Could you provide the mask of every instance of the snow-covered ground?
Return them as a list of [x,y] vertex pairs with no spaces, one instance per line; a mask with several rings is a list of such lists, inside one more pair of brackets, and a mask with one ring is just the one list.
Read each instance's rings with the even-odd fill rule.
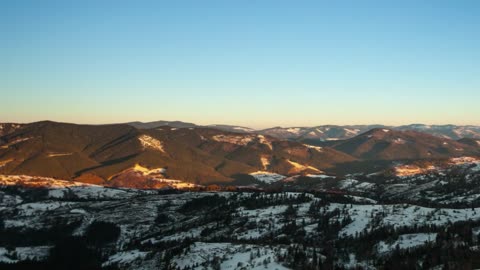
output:
[[109,257],[107,261],[102,264],[103,268],[104,267],[112,265],[116,265],[119,267],[131,267],[133,263],[134,264],[138,264],[141,265],[145,258],[149,253],[150,252],[144,252],[137,250],[127,250],[129,251],[125,251],[119,252]]
[[333,178],[334,176],[327,175],[323,174],[307,174],[306,176],[311,178],[315,178],[324,179]]
[[[439,209],[423,207],[405,204],[383,205],[356,205],[354,204],[346,208],[353,221],[342,229],[339,233],[339,237],[353,236],[363,232],[367,229],[375,229],[384,226],[392,226],[396,228],[403,226],[409,227],[432,224],[433,225],[444,225],[453,222],[471,220],[480,220],[480,208],[454,209]],[[332,204],[329,207],[330,212],[336,209],[344,209],[344,204]],[[375,218],[377,222],[372,222]]]
[[367,182],[362,182],[355,179],[349,178],[345,179],[338,182],[338,188],[351,191],[360,192],[367,192],[373,190],[376,186],[376,184]]
[[0,262],[8,263],[12,263],[20,261],[31,260],[36,261],[40,260],[44,260],[48,256],[51,246],[36,246],[32,247],[15,247],[11,249],[8,249],[4,247],[0,247]]
[[435,233],[416,233],[414,234],[408,234],[400,235],[398,239],[393,242],[388,243],[384,241],[380,241],[376,246],[376,249],[379,254],[383,254],[391,252],[398,248],[399,249],[406,249],[418,247],[430,243],[435,242],[437,234]]
[[63,188],[51,189],[48,192],[50,198],[68,198],[69,195],[74,198],[83,199],[114,199],[116,200],[130,198],[130,197],[138,195],[138,191],[133,191],[126,189],[120,189],[110,188],[99,186],[89,186],[79,187],[73,186],[75,187],[67,187]]
[[251,270],[272,269],[284,270],[289,269],[279,263],[277,257],[285,251],[281,248],[273,248],[265,246],[251,245],[242,245],[227,243],[210,243],[196,242],[190,247],[190,251],[186,254],[177,256],[174,259],[174,263],[181,269],[188,267],[195,270],[208,269],[214,269],[213,264],[217,265],[218,269],[230,269],[234,270],[239,269]]
[[[382,182],[372,176],[349,175],[346,179],[334,178],[319,174],[318,179],[326,179],[311,182],[339,192],[327,192],[318,189],[313,193],[291,192],[272,193],[268,192],[183,192],[173,191],[169,194],[156,191],[108,188],[92,185],[72,185],[48,189],[44,192],[6,188],[0,190],[0,215],[5,229],[16,231],[38,231],[57,229],[59,225],[72,225],[72,235],[82,237],[94,221],[110,222],[120,227],[120,235],[117,241],[111,245],[107,258],[102,262],[104,266],[117,266],[121,269],[162,269],[159,264],[165,256],[164,249],[179,247],[172,260],[181,269],[188,267],[195,269],[287,269],[284,254],[302,239],[309,243],[322,243],[325,234],[339,242],[362,241],[362,236],[388,228],[398,229],[398,238],[380,236],[373,240],[369,250],[374,256],[387,257],[397,249],[417,248],[436,241],[437,234],[456,222],[480,222],[480,208],[475,205],[443,207],[427,207],[401,201],[385,201],[384,197],[413,199],[420,194],[426,199],[436,196],[433,191],[451,184],[452,180],[431,176],[398,178],[390,175]],[[22,260],[29,254],[41,254],[34,258],[45,258],[50,243],[42,243],[42,247],[17,247],[16,254],[10,249],[0,248],[0,261]],[[359,265],[366,269],[375,269],[359,254],[352,250],[345,250],[341,258],[333,258],[337,264],[353,268]],[[473,183],[472,187],[456,196],[442,198],[442,202],[475,202],[480,196],[475,190],[476,177],[460,182]],[[285,176],[263,171],[251,175],[260,181],[272,183],[284,180]],[[160,168],[152,169],[137,167],[137,171],[148,176],[161,176],[164,171]],[[474,234],[480,231],[476,223],[472,226]],[[323,245],[318,244],[318,253],[324,252]],[[209,203],[208,197],[218,200],[213,204]]]

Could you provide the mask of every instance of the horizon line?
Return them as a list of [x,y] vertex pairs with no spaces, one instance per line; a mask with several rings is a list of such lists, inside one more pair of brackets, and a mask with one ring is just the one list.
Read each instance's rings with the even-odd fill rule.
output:
[[2,124],[23,124],[25,125],[42,122],[50,122],[66,124],[83,125],[99,126],[104,125],[117,125],[135,123],[140,123],[147,124],[145,123],[164,122],[178,122],[190,124],[200,127],[225,126],[232,126],[252,129],[253,130],[262,130],[276,128],[309,128],[327,126],[336,126],[340,127],[351,126],[370,126],[393,127],[410,126],[414,125],[435,126],[469,126],[480,127],[480,124],[454,124],[450,123],[446,124],[436,124],[418,123],[412,122],[408,124],[393,125],[376,123],[372,124],[334,124],[330,123],[328,124],[310,125],[288,126],[275,125],[269,126],[265,128],[254,128],[247,126],[243,125],[229,124],[198,124],[193,122],[178,120],[165,120],[143,121],[138,120],[125,122],[116,122],[94,123],[86,123],[63,121],[59,121],[48,119],[33,121],[29,122],[13,121],[0,122]]

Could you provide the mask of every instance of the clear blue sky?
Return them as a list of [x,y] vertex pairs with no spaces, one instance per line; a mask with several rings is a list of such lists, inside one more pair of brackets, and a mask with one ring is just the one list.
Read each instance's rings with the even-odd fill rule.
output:
[[341,1],[126,1],[2,0],[0,4],[0,121],[27,122],[47,119],[66,122],[89,123],[165,120],[182,120],[202,124],[225,123],[255,127],[377,123],[387,124],[426,123],[480,124],[480,1],[433,0],[425,1]]

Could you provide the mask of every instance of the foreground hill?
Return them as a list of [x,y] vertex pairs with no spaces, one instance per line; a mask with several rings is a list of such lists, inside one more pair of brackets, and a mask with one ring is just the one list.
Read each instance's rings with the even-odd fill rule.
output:
[[[131,174],[136,165],[157,172],[154,178],[167,178],[199,183],[231,182],[235,175],[252,173],[258,171],[269,171],[286,175],[320,173],[338,163],[351,162],[357,159],[328,147],[322,148],[305,145],[295,142],[285,141],[262,135],[232,133],[208,128],[173,128],[168,126],[145,130],[122,124],[110,125],[78,125],[45,121],[26,125],[20,129],[1,137],[0,152],[0,174],[21,174],[70,179],[97,184],[114,184],[118,179],[124,187],[130,185],[121,174]],[[148,180],[152,177],[149,172],[145,177],[135,181]]]
[[480,226],[479,175],[473,172],[466,175],[439,175],[405,178],[353,176],[343,179],[308,179],[302,182],[315,185],[309,192],[191,192],[120,189],[75,183],[66,187],[57,181],[43,189],[0,185],[0,269],[148,269],[244,269],[248,270],[265,269],[448,269],[478,269],[480,265]]

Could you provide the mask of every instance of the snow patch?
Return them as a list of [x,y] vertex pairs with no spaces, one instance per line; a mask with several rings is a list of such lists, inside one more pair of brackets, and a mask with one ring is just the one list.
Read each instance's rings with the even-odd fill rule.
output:
[[148,149],[148,148],[160,151],[161,152],[166,153],[164,149],[164,146],[162,142],[154,138],[147,135],[142,135],[138,137],[138,138],[143,148],[144,149]]
[[0,161],[0,168],[4,167],[5,166],[9,163],[13,161],[13,159],[7,159],[9,160]]
[[298,135],[300,133],[301,129],[299,128],[288,128],[286,131],[290,133],[293,133]]
[[69,156],[73,154],[74,153],[51,153],[46,156],[48,157],[56,157],[65,156]]
[[360,129],[352,129],[344,128],[344,129],[349,135],[352,134],[356,135],[357,134],[360,132]]
[[253,176],[256,180],[269,184],[280,181],[286,178],[287,177],[279,174],[263,171],[258,171],[256,172],[250,173],[249,175]]
[[159,168],[149,169],[138,164],[135,164],[134,168],[133,166],[133,170],[137,172],[141,172],[142,174],[146,176],[147,175],[160,174],[164,174],[166,173],[166,169],[164,168]]
[[308,165],[303,165],[299,163],[289,160],[287,160],[288,163],[294,167],[291,170],[290,168],[289,174],[293,174],[301,172],[307,170],[311,170],[315,171],[319,173],[323,173],[324,172],[312,166]]
[[262,164],[264,170],[266,170],[270,165],[270,158],[266,156],[261,156],[260,160]]
[[308,174],[305,176],[312,178],[317,178],[324,179],[331,178],[334,176],[331,176],[323,174]]
[[437,168],[434,166],[421,167],[416,165],[399,165],[401,166],[396,166],[394,169],[396,177],[397,176],[403,177],[416,175],[423,174],[436,170]]
[[323,148],[322,147],[311,145],[305,144],[303,145],[307,147],[307,148],[315,150],[319,152],[323,152]]
[[0,175],[0,186],[13,186],[36,187],[59,188],[69,187],[82,186],[96,186],[89,184],[64,180],[60,180],[52,178],[36,176],[18,175]]
[[28,140],[32,139],[34,137],[27,137],[25,138],[20,138],[13,140],[13,141],[1,146],[0,147],[0,148],[5,149],[13,145],[15,145]]
[[239,130],[245,132],[252,132],[252,129],[244,127],[235,127],[232,129],[237,130]]
[[131,265],[132,263],[136,261],[140,262],[144,260],[145,258],[149,253],[150,252],[144,252],[137,250],[130,250],[128,251],[123,251],[115,254],[109,257],[109,258],[106,262],[102,264],[102,267],[104,267],[112,265],[127,267]]
[[253,141],[254,137],[249,135],[248,136],[236,135],[216,135],[212,137],[213,139],[214,140],[220,142],[229,143],[237,145],[244,146],[248,145],[249,143]]
[[200,185],[195,184],[182,181],[183,180],[165,179],[161,179],[155,178],[155,181],[167,184],[167,185],[176,189],[187,189],[191,188],[200,187]]
[[260,143],[267,145],[270,150],[273,150],[273,147],[271,141],[268,140],[265,136],[261,135],[257,135],[257,137]]
[[193,188],[201,186],[196,184],[181,181],[183,180],[169,179],[165,178],[166,168],[159,168],[149,169],[138,164],[135,164],[134,168],[130,168],[123,171],[110,177],[109,180],[110,180],[118,176],[126,173],[133,172],[140,174],[141,176],[148,177],[148,179],[161,183],[165,184],[173,188],[180,189],[186,189]]

